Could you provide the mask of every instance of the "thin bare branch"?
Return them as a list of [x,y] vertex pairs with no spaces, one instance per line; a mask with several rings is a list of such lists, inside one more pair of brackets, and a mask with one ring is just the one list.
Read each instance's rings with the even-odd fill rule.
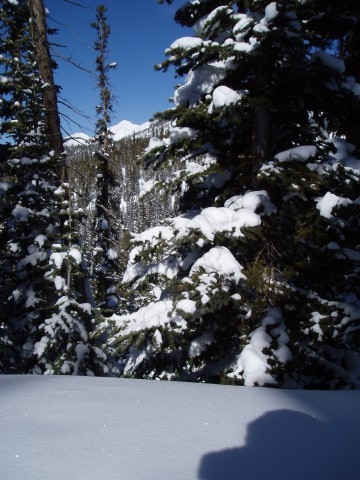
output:
[[72,60],[72,57],[67,57],[63,55],[55,49],[51,48],[52,53],[53,51],[53,56],[54,56],[63,60],[69,63],[79,69],[87,73],[94,78],[96,78],[96,76],[93,71],[90,70],[84,67],[79,63],[75,62],[77,61]]
[[87,115],[62,96],[58,95],[59,100],[58,103],[60,103],[66,107],[70,110],[71,110],[78,115],[90,121],[91,121],[91,116]]
[[[68,123],[69,126],[70,124],[70,123],[77,126],[78,127],[82,130],[86,130],[91,133],[93,134],[93,131],[86,127],[75,121],[69,116],[65,114],[62,112],[60,112],[60,116],[65,119]],[[63,127],[61,128],[65,131]],[[71,136],[71,134],[68,135]],[[66,131],[65,133],[67,133]]]
[[64,0],[65,2],[81,8],[86,9],[92,9],[92,7],[75,2],[71,0]]

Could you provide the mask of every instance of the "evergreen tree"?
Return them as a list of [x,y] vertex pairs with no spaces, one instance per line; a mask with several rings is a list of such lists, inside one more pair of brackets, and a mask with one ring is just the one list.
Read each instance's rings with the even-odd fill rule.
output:
[[11,330],[9,337],[18,355],[12,362],[12,367],[15,371],[21,367],[22,358],[31,355],[32,341],[36,323],[40,317],[38,310],[51,298],[51,288],[44,287],[44,279],[48,258],[47,253],[56,232],[56,214],[53,201],[53,192],[56,188],[56,179],[53,172],[55,159],[49,156],[44,133],[44,111],[42,105],[42,97],[43,83],[35,66],[35,55],[29,27],[29,11],[27,2],[22,2],[2,2],[1,17],[2,47],[1,57],[2,75],[1,130],[2,138],[9,141],[3,148],[3,155],[1,164],[2,178],[6,186],[2,200],[2,254],[1,265],[3,285],[2,294],[2,320]]
[[145,163],[156,168],[169,164],[175,168],[162,188],[181,191],[180,206],[183,214],[133,237],[133,246],[124,280],[133,297],[129,313],[113,318],[114,334],[108,342],[120,369],[127,376],[233,382],[249,385],[277,385],[319,388],[359,388],[360,375],[354,366],[359,360],[359,278],[357,245],[359,241],[359,163],[356,146],[346,143],[348,131],[353,122],[359,123],[359,84],[347,71],[346,54],[335,47],[344,41],[347,21],[358,27],[355,2],[343,2],[341,26],[336,24],[339,11],[334,2],[290,2],[201,0],[187,3],[176,12],[175,21],[194,28],[195,36],[176,40],[167,51],[168,58],[157,68],[166,70],[171,64],[185,80],[174,92],[175,107],[160,116],[173,124],[168,142],[159,142],[144,158]]
[[107,21],[105,5],[98,5],[96,12],[96,22],[92,23],[92,27],[97,31],[97,37],[94,48],[97,53],[96,61],[97,83],[100,94],[100,103],[97,107],[98,120],[96,126],[96,134],[95,139],[99,144],[100,149],[95,152],[95,157],[98,163],[98,172],[96,177],[98,194],[96,199],[95,226],[96,235],[95,258],[95,297],[103,311],[111,312],[118,306],[118,298],[116,290],[117,277],[116,272],[116,262],[117,254],[115,248],[115,232],[111,215],[111,190],[114,186],[114,176],[111,166],[110,158],[112,153],[112,133],[109,131],[113,101],[109,80],[109,73],[117,64],[108,62],[108,45],[110,33],[110,27]]
[[1,48],[1,86],[1,133],[5,141],[2,148],[1,173],[3,184],[1,212],[1,267],[3,285],[0,328],[3,332],[4,353],[12,352],[10,356],[0,363],[3,372],[92,373],[103,361],[103,353],[89,345],[90,305],[79,302],[75,290],[72,267],[81,264],[81,253],[72,240],[72,219],[74,215],[68,202],[67,185],[61,177],[64,163],[62,152],[53,150],[52,143],[55,137],[59,138],[60,133],[49,130],[44,92],[48,87],[39,70],[39,51],[36,46],[39,33],[27,1],[2,2],[0,24],[3,41]]

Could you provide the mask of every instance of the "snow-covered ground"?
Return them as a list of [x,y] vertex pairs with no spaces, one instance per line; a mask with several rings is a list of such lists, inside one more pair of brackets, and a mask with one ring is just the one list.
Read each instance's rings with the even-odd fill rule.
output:
[[137,380],[58,376],[0,376],[0,479],[8,480],[204,480],[358,480],[360,476],[359,452],[360,438],[360,391],[300,391]]

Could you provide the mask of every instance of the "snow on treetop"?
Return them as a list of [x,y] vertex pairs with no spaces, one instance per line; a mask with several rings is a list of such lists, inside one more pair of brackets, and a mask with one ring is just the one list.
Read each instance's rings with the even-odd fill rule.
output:
[[213,240],[214,236],[217,232],[223,232],[227,231],[232,232],[232,236],[242,236],[241,228],[258,226],[260,223],[260,215],[254,212],[261,206],[263,206],[265,214],[270,214],[276,212],[276,207],[273,205],[265,191],[258,191],[254,192],[249,192],[243,196],[233,197],[224,203],[224,207],[209,207],[204,209],[197,215],[190,219],[181,216],[173,219],[174,228],[178,231],[177,239],[187,235],[190,230],[200,230],[203,236],[209,240]]
[[317,201],[316,208],[320,211],[320,215],[328,219],[332,217],[332,210],[337,206],[345,206],[349,205],[353,203],[350,199],[346,198],[339,197],[335,195],[328,191],[322,198]]
[[203,41],[201,38],[193,37],[183,37],[178,39],[171,44],[170,49],[182,48],[183,49],[188,49],[197,47],[203,43]]
[[225,277],[229,277],[234,279],[237,284],[242,279],[247,279],[241,272],[243,268],[237,261],[228,248],[221,246],[211,248],[205,255],[195,262],[190,271],[190,276],[202,269],[207,273],[216,273]]
[[[137,245],[130,251],[128,265],[123,278],[124,283],[147,274],[154,273],[162,274],[173,279],[182,263],[170,255],[157,263],[150,263],[146,266],[141,262],[134,262],[138,255],[150,244],[154,246],[163,241],[169,242],[179,240],[189,236],[193,230],[201,233],[201,238],[197,242],[200,247],[205,241],[212,241],[217,233],[224,232],[230,232],[235,237],[243,236],[241,229],[247,227],[254,227],[261,224],[261,214],[269,215],[275,212],[276,208],[269,198],[266,191],[253,191],[241,196],[232,197],[226,202],[224,207],[209,207],[192,215],[182,215],[175,217],[166,225],[151,228],[139,234],[134,234],[133,238]],[[264,212],[254,213],[262,208]]]
[[153,149],[160,147],[169,143],[169,139],[165,138],[166,139],[160,139],[156,137],[151,137],[153,138],[150,138],[148,147],[146,147],[145,152],[146,153],[152,150]]
[[170,134],[170,143],[173,144],[177,143],[185,139],[195,138],[198,135],[199,131],[192,128],[186,127],[173,127]]
[[189,103],[190,107],[195,105],[200,100],[203,95],[210,94],[218,83],[226,77],[226,62],[214,62],[207,64],[201,66],[195,70],[190,70],[183,85],[176,89],[174,95],[174,102],[176,106],[185,105]]
[[219,6],[213,10],[207,15],[206,15],[196,22],[196,23],[193,28],[196,35],[200,36],[204,34],[205,27],[212,23],[217,14],[222,11],[226,11],[227,10],[231,15],[232,11],[226,6]]
[[233,33],[234,31],[236,41],[240,42],[246,35],[247,34],[254,23],[254,19],[253,16],[246,14],[239,14],[240,19],[235,25],[233,28]]
[[232,232],[232,236],[242,236],[241,228],[246,227],[254,227],[260,225],[260,217],[255,213],[247,209],[242,209],[238,211],[235,211],[225,207],[209,207],[204,209],[201,213],[189,220],[179,217],[175,218],[173,223],[176,230],[178,230],[177,238],[181,238],[188,235],[191,230],[199,230],[204,237],[211,242],[217,232],[223,232],[227,231]]
[[237,196],[232,197],[225,202],[224,206],[233,210],[238,210],[242,208],[248,209],[254,212],[262,206],[265,214],[269,215],[276,212],[276,208],[269,198],[268,193],[264,190],[259,191],[250,191],[243,195]]
[[251,38],[252,41],[248,43],[249,42],[235,42],[232,49],[238,52],[249,53],[259,46],[259,44],[256,40],[255,38]]
[[236,91],[226,86],[220,86],[215,88],[212,94],[213,100],[212,105],[216,108],[221,108],[239,102],[244,93],[242,92]]
[[114,315],[110,318],[120,325],[118,326],[124,327],[122,334],[124,334],[139,331],[145,328],[149,328],[162,326],[171,321],[175,321],[175,317],[172,315],[173,309],[173,302],[169,300],[163,300],[155,302],[151,302],[144,307],[140,308],[137,312],[120,316]]

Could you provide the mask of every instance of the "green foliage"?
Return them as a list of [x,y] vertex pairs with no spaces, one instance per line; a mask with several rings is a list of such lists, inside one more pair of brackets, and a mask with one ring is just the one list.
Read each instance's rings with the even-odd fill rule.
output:
[[[354,341],[358,327],[358,235],[358,172],[346,166],[351,154],[349,146],[331,138],[336,134],[345,136],[359,120],[359,102],[340,60],[329,57],[328,46],[349,43],[347,28],[355,28],[355,4],[346,3],[345,10],[353,16],[331,29],[338,13],[334,3],[324,13],[322,2],[288,3],[249,2],[223,2],[214,0],[188,3],[178,10],[175,18],[181,24],[195,27],[196,42],[177,42],[166,53],[168,58],[156,68],[165,70],[174,65],[178,76],[187,75],[185,83],[177,88],[174,95],[175,107],[159,116],[177,125],[170,131],[170,142],[146,153],[144,161],[157,169],[172,166],[173,170],[155,190],[180,191],[179,205],[183,215],[163,223],[156,235],[150,229],[134,239],[126,276],[131,278],[125,287],[134,292],[129,313],[115,318],[113,335],[122,347],[112,355],[121,363],[120,371],[139,377],[170,378],[243,384],[338,388],[358,388],[358,373],[349,372],[342,364],[359,357]],[[218,265],[192,268],[216,247],[226,248],[243,269],[244,278],[238,282],[230,281]],[[241,219],[247,208],[260,219],[256,227],[227,226],[227,220],[237,211]],[[254,351],[261,365],[255,377],[249,376],[242,360]],[[289,148],[313,144],[316,155],[297,159]],[[249,190],[264,203],[242,205]],[[350,331],[341,329],[345,311],[349,312]],[[210,218],[216,223],[220,215],[224,224],[212,226]],[[329,199],[334,202],[328,211],[324,206]],[[206,217],[207,207],[212,207],[213,216]],[[351,347],[346,343],[351,331]]]

